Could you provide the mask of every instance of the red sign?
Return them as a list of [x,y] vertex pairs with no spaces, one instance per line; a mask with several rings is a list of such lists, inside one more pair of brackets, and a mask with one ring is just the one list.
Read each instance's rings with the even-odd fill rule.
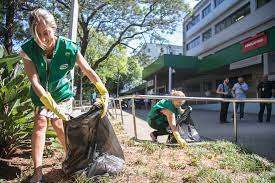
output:
[[252,37],[247,38],[246,40],[242,41],[242,43],[241,43],[243,47],[242,52],[247,52],[261,47],[267,45],[268,42],[267,35],[262,33],[263,34],[258,34]]

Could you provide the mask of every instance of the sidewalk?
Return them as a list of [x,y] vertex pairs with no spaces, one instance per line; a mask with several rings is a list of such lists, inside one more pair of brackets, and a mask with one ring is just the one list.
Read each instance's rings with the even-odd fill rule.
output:
[[[198,110],[203,110],[216,111],[220,111],[220,103],[215,103],[217,104],[208,104],[196,105],[192,105],[192,108]],[[258,114],[260,107],[258,103],[245,103],[245,113],[254,114]],[[233,105],[232,102],[229,106],[229,112],[233,112]],[[273,110],[272,111],[272,115],[275,115],[275,104],[272,105]],[[265,112],[266,114],[266,109]]]

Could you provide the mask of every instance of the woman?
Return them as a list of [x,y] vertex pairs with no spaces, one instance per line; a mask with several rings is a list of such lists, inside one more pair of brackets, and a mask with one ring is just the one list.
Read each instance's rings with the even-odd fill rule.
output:
[[101,96],[101,100],[103,107],[101,118],[106,115],[108,99],[108,93],[104,85],[98,76],[83,57],[79,51],[77,45],[70,40],[60,36],[56,38],[55,33],[57,27],[53,15],[46,10],[40,8],[31,12],[29,18],[29,25],[32,38],[26,41],[21,47],[20,55],[23,59],[24,64],[24,68],[31,83],[31,88],[30,90],[31,98],[35,106],[35,113],[34,128],[32,136],[32,157],[34,164],[34,174],[30,182],[43,182],[42,165],[43,150],[45,143],[45,136],[47,125],[47,120],[50,120],[53,127],[57,134],[57,136],[64,148],[65,152],[65,139],[63,125],[63,121],[68,119],[67,114],[69,114],[71,109],[70,108],[74,94],[72,91],[72,85],[69,76],[70,76],[70,72],[74,67],[76,63],[83,72],[95,86],[98,90]]
[[[173,100],[162,99],[153,106],[148,115],[148,120],[147,118],[148,123],[151,128],[155,129],[155,131],[151,132],[150,135],[153,141],[157,141],[157,137],[162,135],[166,135],[170,134],[169,131],[171,130],[173,135],[181,147],[185,147],[188,145],[187,144],[183,138],[182,138],[177,130],[176,125],[176,116],[180,114],[184,113],[184,109],[181,108],[182,104],[184,104],[185,101],[182,99],[171,99]],[[185,97],[184,93],[180,91],[172,91],[170,95],[175,96]]]

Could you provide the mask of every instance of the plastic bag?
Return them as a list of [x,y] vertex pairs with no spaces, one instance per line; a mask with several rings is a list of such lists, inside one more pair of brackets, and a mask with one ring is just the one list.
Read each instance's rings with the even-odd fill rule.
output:
[[201,141],[201,138],[195,127],[195,125],[191,117],[192,107],[190,106],[186,106],[185,108],[185,112],[181,115],[178,118],[176,122],[178,130],[182,138],[186,140],[188,142],[194,142]]
[[101,119],[100,116],[100,107],[94,104],[89,111],[81,115],[66,122],[64,127],[65,131],[65,135],[67,147],[67,151],[66,158],[62,165],[63,171],[67,174],[72,174],[78,172],[85,173],[89,177],[97,175],[101,175],[106,173],[113,174],[119,173],[123,169],[124,163],[124,154],[109,120],[106,116]]

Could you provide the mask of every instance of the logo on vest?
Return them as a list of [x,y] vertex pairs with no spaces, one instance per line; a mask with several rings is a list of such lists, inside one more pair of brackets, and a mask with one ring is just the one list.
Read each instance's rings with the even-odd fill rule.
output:
[[68,64],[64,64],[60,66],[60,70],[64,70],[68,68]]
[[66,52],[65,55],[66,57],[70,56],[70,52]]

